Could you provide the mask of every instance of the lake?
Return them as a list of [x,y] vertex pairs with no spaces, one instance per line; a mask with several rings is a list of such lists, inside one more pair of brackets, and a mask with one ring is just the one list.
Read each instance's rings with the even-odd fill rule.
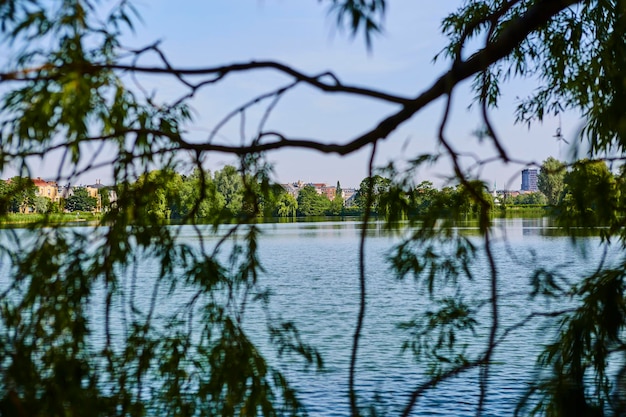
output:
[[[268,317],[292,322],[297,325],[305,342],[319,349],[326,365],[322,373],[304,369],[300,360],[281,358],[278,367],[292,383],[312,416],[349,416],[347,389],[351,347],[359,306],[359,242],[362,226],[359,222],[332,222],[260,224],[259,257],[265,271],[259,278],[260,286],[271,293],[266,310],[254,302],[247,306],[242,323],[250,337],[269,358],[276,358],[276,353],[268,343],[265,326]],[[409,330],[399,328],[399,324],[413,319],[424,320],[424,313],[434,308],[424,286],[411,278],[399,279],[390,269],[388,259],[392,247],[402,239],[402,233],[386,231],[380,222],[368,226],[365,256],[367,291],[367,307],[357,366],[356,381],[360,404],[365,407],[372,405],[382,414],[399,415],[411,392],[427,379],[428,363],[416,361],[412,353],[401,349],[403,342],[411,340]],[[547,219],[496,219],[493,249],[499,276],[501,332],[514,326],[531,313],[554,311],[567,307],[567,302],[554,303],[529,297],[531,275],[538,266],[557,271],[573,280],[595,269],[604,250],[599,237],[586,237],[575,240],[561,236]],[[538,376],[535,360],[542,347],[557,330],[554,319],[538,318],[527,325],[510,332],[494,353],[484,416],[511,416],[528,383]],[[441,289],[440,295],[464,300],[476,310],[478,322],[475,333],[459,331],[457,338],[466,348],[465,355],[472,359],[484,351],[490,324],[488,264],[483,252],[478,252],[472,271],[473,280],[461,279],[463,293],[447,288]],[[474,416],[479,394],[478,371],[470,370],[442,383],[419,399],[412,415],[442,415]],[[133,295],[137,308],[147,308],[153,296],[151,284],[159,269],[147,259],[141,259],[127,273],[134,274]],[[194,295],[183,287],[170,294],[159,292],[155,316],[180,307]],[[102,343],[102,308],[96,303],[93,308],[91,323],[95,347]],[[193,246],[199,244],[200,236],[196,229],[182,225],[177,239]],[[112,320],[114,333],[122,335],[124,321],[130,313],[120,304]],[[478,246],[480,242],[472,223],[457,230]],[[201,235],[207,245],[218,242],[207,227]],[[622,258],[619,251],[610,249],[607,262],[614,262]]]
[[[320,348],[326,360],[327,372],[318,375],[290,370],[290,374],[313,415],[348,415],[347,380],[351,344],[358,308],[359,293],[358,270],[358,243],[361,230],[360,223],[302,223],[265,226],[259,255],[268,272],[263,278],[272,291],[271,306],[285,318],[294,321],[303,332],[307,341]],[[423,287],[410,279],[400,280],[390,271],[387,259],[390,249],[400,238],[376,225],[369,230],[366,248],[366,269],[368,301],[357,372],[358,391],[365,404],[374,400],[384,414],[395,415],[405,406],[408,394],[424,381],[427,364],[415,362],[410,352],[401,352],[402,342],[410,336],[396,326],[431,308]],[[529,313],[559,309],[565,306],[529,300],[530,276],[535,268],[555,269],[572,278],[594,269],[603,249],[599,237],[580,238],[574,246],[570,239],[559,235],[546,219],[508,219],[496,222],[494,252],[500,274],[501,322],[502,329],[515,325]],[[496,351],[484,416],[511,416],[530,379],[536,376],[535,359],[541,348],[541,341],[551,336],[556,329],[551,319],[541,319],[511,334]],[[429,392],[418,402],[413,415],[444,415],[467,416],[474,415],[479,391],[477,371],[469,371]],[[479,254],[473,281],[465,283],[464,298],[475,305],[487,299],[489,279],[485,257]],[[483,351],[488,329],[483,325],[475,335],[465,334],[469,356]],[[489,324],[490,311],[487,304],[482,304],[478,317],[483,324]],[[464,232],[471,235],[476,229],[470,224]]]

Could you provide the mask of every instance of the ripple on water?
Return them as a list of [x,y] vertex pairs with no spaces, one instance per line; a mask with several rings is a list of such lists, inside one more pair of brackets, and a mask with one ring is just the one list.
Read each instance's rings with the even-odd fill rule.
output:
[[[298,390],[311,416],[349,416],[347,385],[352,340],[359,305],[358,258],[359,229],[350,223],[325,226],[291,224],[266,226],[259,243],[260,259],[267,272],[260,279],[261,285],[272,291],[269,308],[273,316],[294,322],[301,331],[303,340],[319,349],[326,362],[325,372],[302,372],[300,363],[284,360],[278,366]],[[382,410],[394,415],[402,410],[413,390],[426,380],[428,364],[417,362],[409,352],[402,354],[400,347],[409,335],[398,328],[397,323],[418,317],[433,306],[423,287],[411,279],[399,280],[389,271],[386,256],[396,239],[381,232],[371,236],[367,242],[366,263],[368,301],[357,367],[357,389],[362,406],[374,403]],[[556,307],[527,297],[532,269],[538,266],[558,270],[567,276],[575,276],[585,270],[593,270],[599,250],[598,239],[590,238],[586,258],[572,248],[567,238],[544,236],[533,229],[533,233],[524,233],[524,223],[508,229],[509,242],[493,246],[499,272],[501,329],[512,326],[534,311],[547,311]],[[544,340],[554,334],[554,322],[539,318],[531,324],[511,332],[494,353],[484,416],[510,416],[528,383],[536,376],[535,360]],[[479,396],[478,371],[472,370],[442,384],[422,396],[416,404],[413,416],[474,416]],[[475,302],[479,323],[474,334],[459,334],[459,342],[467,344],[467,355],[475,357],[483,353],[491,316],[489,303],[476,304],[488,298],[489,276],[486,259],[480,255],[474,268],[474,281],[464,281],[465,301]],[[260,307],[251,305],[245,317],[246,330],[262,351],[273,357],[266,335],[265,315]],[[151,290],[141,286],[153,282],[156,266],[145,261],[138,268],[135,302],[139,305],[149,305]],[[157,307],[166,311],[186,297],[182,288],[180,293],[160,300]],[[93,313],[94,337],[102,337],[102,317]],[[121,317],[116,316],[114,333],[122,333]],[[96,293],[94,302],[101,302]]]

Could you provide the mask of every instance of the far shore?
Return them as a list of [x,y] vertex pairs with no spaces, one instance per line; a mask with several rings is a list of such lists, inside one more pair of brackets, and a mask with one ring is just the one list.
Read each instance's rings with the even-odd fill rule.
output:
[[[49,214],[27,213],[10,213],[0,217],[0,226],[6,228],[16,227],[39,224],[48,226],[62,224],[83,224],[96,222],[102,218],[102,213],[78,212],[73,213],[57,213]],[[551,215],[548,207],[540,207],[508,206],[503,210],[500,208],[493,211],[494,217],[542,217]],[[297,222],[311,220],[320,221],[357,220],[362,217],[358,215],[354,216],[351,212],[351,216],[319,216],[314,218],[304,217],[279,217],[259,219],[260,222],[267,223],[274,223]],[[164,224],[179,224],[179,220],[173,219],[165,220]],[[203,223],[202,218],[195,221],[199,224]]]
[[10,213],[0,217],[0,225],[7,227],[15,226],[19,226],[39,223],[48,225],[81,222],[91,222],[99,220],[102,215],[98,213],[97,214],[86,212],[76,212],[74,213],[57,213],[49,214],[27,213]]

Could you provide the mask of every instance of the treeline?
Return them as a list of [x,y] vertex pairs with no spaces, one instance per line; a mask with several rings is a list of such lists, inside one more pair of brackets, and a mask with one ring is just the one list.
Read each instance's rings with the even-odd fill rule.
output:
[[331,200],[324,194],[319,194],[313,185],[305,185],[299,188],[297,197],[292,196],[280,185],[272,182],[262,174],[256,176],[244,175],[233,166],[227,166],[213,173],[197,170],[187,176],[174,172],[156,170],[142,176],[134,183],[118,189],[119,199],[125,198],[125,194],[132,193],[131,199],[137,201],[136,215],[153,217],[159,219],[176,219],[195,218],[225,221],[245,217],[283,217],[340,216],[358,216],[363,214],[369,204],[371,214],[399,220],[409,217],[416,217],[435,210],[443,216],[454,213],[476,214],[481,204],[474,202],[477,193],[488,202],[489,207],[493,207],[493,200],[482,182],[472,183],[470,191],[467,186],[445,187],[440,190],[435,188],[431,182],[425,181],[415,186],[394,183],[391,179],[378,175],[363,179],[353,198],[347,202],[343,200],[341,186],[337,183],[335,197]]
[[297,197],[290,195],[281,185],[274,183],[262,173],[256,176],[244,175],[235,167],[227,166],[214,173],[197,170],[188,176],[168,171],[153,171],[140,177],[129,189],[155,194],[158,198],[152,198],[143,209],[143,213],[161,218],[179,219],[187,217],[228,219],[245,216],[283,217],[335,216],[360,216],[369,208],[370,214],[393,220],[412,218],[451,218],[489,213],[496,215],[512,206],[541,208],[552,206],[558,216],[586,213],[598,222],[602,216],[614,215],[615,204],[599,203],[609,197],[616,201],[626,197],[626,170],[617,175],[612,174],[605,162],[582,160],[568,167],[549,157],[542,167],[538,180],[539,191],[531,193],[492,195],[483,181],[470,181],[454,186],[448,186],[438,189],[429,180],[414,184],[406,180],[395,180],[379,175],[363,179],[350,201],[343,201],[341,186],[338,181],[335,198],[329,199],[325,194],[319,194],[312,185],[305,185],[299,189]]
[[[341,186],[337,181],[335,196],[331,199],[320,193],[311,184],[299,187],[297,197],[290,194],[279,184],[274,183],[262,173],[256,175],[242,174],[236,167],[228,165],[214,173],[197,169],[187,176],[170,170],[154,170],[140,176],[134,183],[122,184],[101,188],[99,192],[103,211],[110,210],[115,201],[110,198],[112,194],[119,198],[128,198],[136,204],[135,216],[148,216],[163,220],[192,218],[225,221],[243,217],[300,217],[323,216],[361,216],[369,205],[371,215],[395,219],[418,217],[435,212],[440,216],[477,214],[481,208],[492,210],[497,206],[503,209],[508,206],[546,206],[550,200],[543,194],[549,191],[511,195],[492,196],[483,182],[475,181],[460,185],[436,189],[430,181],[424,181],[414,186],[406,182],[398,183],[380,175],[363,179],[353,197],[344,202]],[[37,194],[37,188],[30,179],[15,177],[7,181],[0,180],[0,209],[2,213],[21,212],[51,213],[81,211],[92,211],[96,207],[97,199],[89,195],[84,187],[74,187],[70,196],[53,201]],[[556,169],[552,175],[549,169],[544,169],[540,175],[540,186],[554,184],[553,175],[562,176],[562,169]],[[563,191],[562,178],[561,185],[552,187]]]
[[344,202],[340,183],[337,183],[335,197],[330,199],[324,194],[319,194],[313,185],[305,185],[299,188],[297,198],[290,194],[279,184],[274,183],[262,173],[255,175],[243,174],[234,166],[226,166],[221,170],[214,172],[196,170],[190,175],[182,175],[176,172],[156,170],[143,175],[133,184],[118,185],[116,191],[120,200],[135,201],[134,216],[161,219],[205,219],[215,222],[227,222],[245,217],[270,217],[361,216],[369,205],[371,215],[400,220],[435,212],[442,216],[462,214],[470,215],[478,213],[481,208],[493,208],[493,199],[482,182],[474,182],[454,187],[435,188],[431,182],[425,181],[417,185],[399,184],[379,175],[363,179],[353,198]]

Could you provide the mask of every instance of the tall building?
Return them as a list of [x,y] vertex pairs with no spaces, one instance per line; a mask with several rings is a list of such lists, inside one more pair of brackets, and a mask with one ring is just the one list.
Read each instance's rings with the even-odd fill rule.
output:
[[522,172],[522,176],[521,191],[528,191],[533,192],[538,191],[537,183],[538,171],[537,169],[523,169]]

